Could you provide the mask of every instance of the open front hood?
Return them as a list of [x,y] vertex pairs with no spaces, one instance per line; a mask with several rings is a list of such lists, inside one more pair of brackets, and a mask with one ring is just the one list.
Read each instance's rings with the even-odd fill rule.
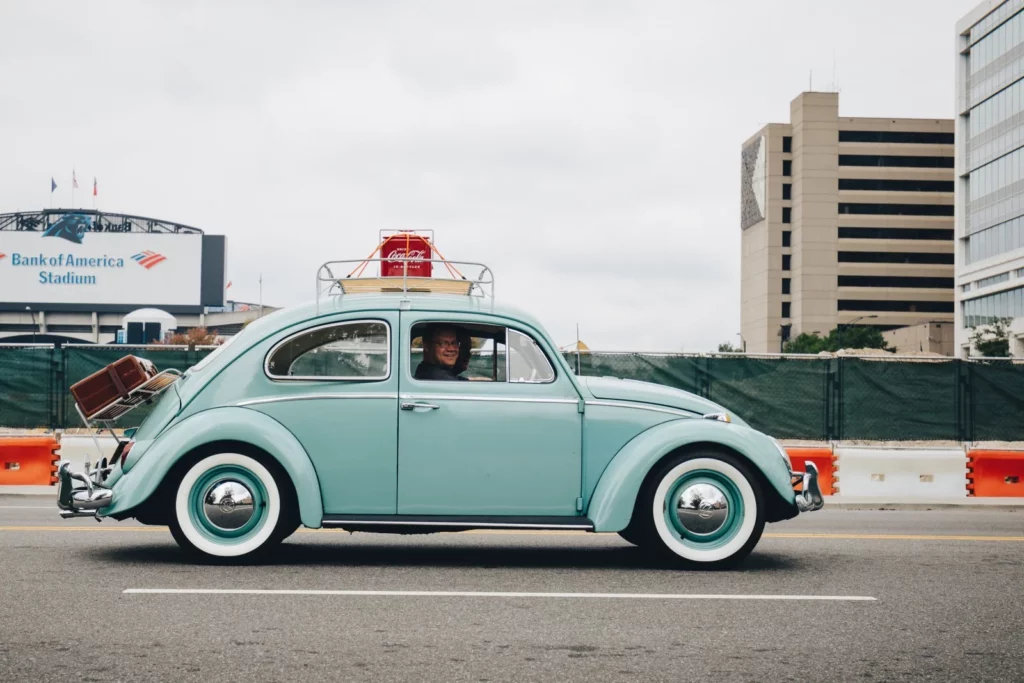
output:
[[700,415],[712,413],[728,412],[734,423],[745,424],[741,419],[720,405],[691,393],[657,384],[633,380],[602,377],[583,377],[579,378],[597,399],[637,402],[680,409]]

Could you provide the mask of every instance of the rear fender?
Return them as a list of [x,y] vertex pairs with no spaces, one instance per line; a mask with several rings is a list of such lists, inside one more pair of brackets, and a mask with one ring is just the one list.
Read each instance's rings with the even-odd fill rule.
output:
[[765,493],[779,495],[783,502],[795,505],[795,494],[791,484],[788,464],[782,457],[771,438],[749,427],[696,418],[670,421],[653,427],[636,436],[621,449],[608,465],[597,484],[587,512],[597,531],[617,532],[622,530],[629,524],[637,497],[648,473],[668,454],[692,444],[721,445],[743,456],[764,475],[772,490]]
[[242,407],[221,407],[197,413],[175,424],[150,442],[137,441],[127,458],[125,471],[114,483],[114,505],[100,511],[103,516],[116,515],[137,507],[150,498],[176,463],[188,453],[211,442],[234,441],[249,444],[266,452],[278,462],[291,479],[297,496],[301,523],[309,528],[320,528],[323,517],[323,504],[317,475],[307,454],[297,439],[280,423],[263,413]]

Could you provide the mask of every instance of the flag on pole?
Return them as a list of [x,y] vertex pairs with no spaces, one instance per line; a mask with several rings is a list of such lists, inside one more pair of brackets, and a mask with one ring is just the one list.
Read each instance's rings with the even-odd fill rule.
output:
[[227,284],[225,289],[229,289],[232,285],[232,281],[229,281]]
[[98,192],[97,180],[94,176],[93,197],[97,196]]
[[53,177],[51,175],[51,194],[54,192],[57,187],[57,186]]
[[73,183],[72,187],[75,189],[79,188],[78,184],[76,174],[74,170],[73,171]]

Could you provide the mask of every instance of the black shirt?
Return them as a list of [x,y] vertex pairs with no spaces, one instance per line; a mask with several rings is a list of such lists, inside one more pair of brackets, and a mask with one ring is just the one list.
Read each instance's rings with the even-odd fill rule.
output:
[[456,375],[452,369],[443,367],[423,360],[417,367],[414,377],[419,380],[452,381],[465,380],[466,378]]

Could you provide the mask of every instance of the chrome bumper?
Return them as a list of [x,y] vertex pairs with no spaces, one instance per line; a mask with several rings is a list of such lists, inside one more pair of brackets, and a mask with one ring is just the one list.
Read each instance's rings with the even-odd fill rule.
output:
[[796,493],[795,503],[800,513],[819,510],[825,505],[818,481],[819,474],[816,465],[810,461],[805,461],[806,472],[790,471],[793,484],[801,483],[801,491]]
[[[71,462],[61,461],[58,468],[59,488],[57,505],[60,510],[60,516],[65,519],[75,517],[93,517],[100,521],[99,510],[113,504],[113,493],[112,489],[99,483],[104,474],[101,467],[83,473],[70,471]],[[74,481],[82,482],[85,486],[75,487]]]

